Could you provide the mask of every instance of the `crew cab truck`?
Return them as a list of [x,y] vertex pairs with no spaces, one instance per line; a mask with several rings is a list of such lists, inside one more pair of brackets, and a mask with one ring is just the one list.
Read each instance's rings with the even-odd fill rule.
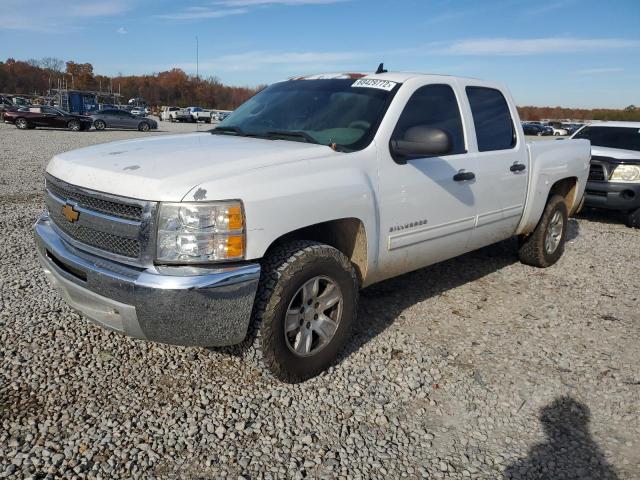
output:
[[606,121],[585,126],[575,133],[572,138],[577,139],[586,139],[590,141],[592,154],[590,170],[584,200],[585,206],[622,212],[625,216],[627,227],[640,228],[640,122],[610,122]]
[[516,108],[506,87],[491,82],[446,76],[400,73],[376,74],[331,74],[301,77],[274,84],[253,97],[209,132],[131,140],[94,146],[54,156],[46,168],[46,210],[34,226],[38,250],[45,273],[70,304],[96,323],[137,338],[180,345],[210,347],[241,343],[255,321],[262,358],[274,376],[291,383],[312,377],[330,366],[347,340],[356,315],[359,289],[517,235],[520,259],[538,268],[553,265],[563,253],[568,218],[580,205],[588,174],[590,148],[588,140],[525,143]]

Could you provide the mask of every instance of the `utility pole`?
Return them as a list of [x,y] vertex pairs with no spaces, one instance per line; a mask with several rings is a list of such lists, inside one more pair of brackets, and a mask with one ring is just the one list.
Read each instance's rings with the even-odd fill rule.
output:
[[196,75],[198,81],[199,79],[199,42],[197,34],[196,36],[196,60],[197,73]]

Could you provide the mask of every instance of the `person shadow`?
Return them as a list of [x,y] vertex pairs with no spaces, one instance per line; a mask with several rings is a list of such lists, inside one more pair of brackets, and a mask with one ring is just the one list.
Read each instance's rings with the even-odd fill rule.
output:
[[507,467],[504,473],[504,480],[560,480],[576,479],[585,480],[619,480],[612,466],[608,464],[602,452],[592,438],[589,430],[590,412],[586,405],[568,396],[564,396],[556,399],[541,410],[540,419],[547,438],[545,442],[531,448],[526,458],[522,459]]

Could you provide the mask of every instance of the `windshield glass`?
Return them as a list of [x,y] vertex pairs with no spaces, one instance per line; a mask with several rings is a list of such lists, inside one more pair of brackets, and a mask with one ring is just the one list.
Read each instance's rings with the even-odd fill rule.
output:
[[358,81],[353,79],[315,79],[311,80],[292,80],[274,84],[256,95],[242,105],[218,125],[211,133],[225,133],[331,145],[342,150],[350,151],[362,149],[370,143],[398,85],[393,82],[385,82],[384,88],[359,86]]
[[580,139],[586,139],[590,140],[593,146],[640,151],[640,129],[636,127],[606,127],[590,126],[584,128],[577,133],[573,138]]

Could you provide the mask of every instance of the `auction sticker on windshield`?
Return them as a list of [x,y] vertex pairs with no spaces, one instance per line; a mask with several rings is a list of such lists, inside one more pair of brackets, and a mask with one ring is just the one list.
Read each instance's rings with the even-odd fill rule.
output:
[[364,88],[372,88],[379,89],[387,91],[391,91],[398,83],[386,80],[371,79],[363,78],[354,82],[351,86],[353,88],[357,87]]

